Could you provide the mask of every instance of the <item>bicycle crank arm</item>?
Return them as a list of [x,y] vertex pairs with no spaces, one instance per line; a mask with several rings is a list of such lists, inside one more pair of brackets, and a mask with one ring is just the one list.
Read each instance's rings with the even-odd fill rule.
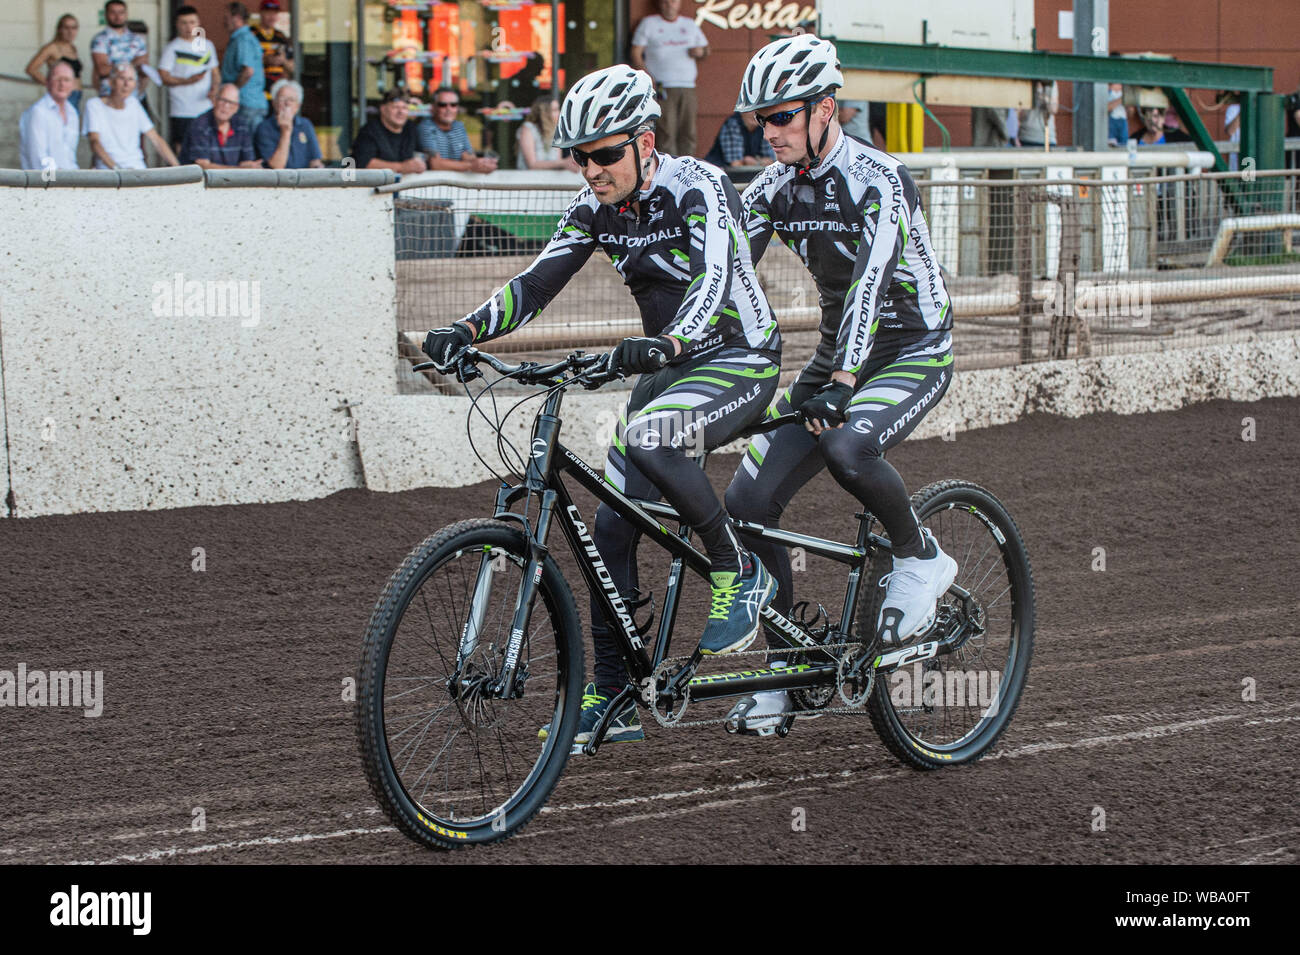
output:
[[725,673],[694,676],[688,683],[691,701],[746,695],[759,691],[803,688],[835,685],[837,672],[836,665],[803,663],[774,668],[762,668]]
[[597,752],[612,722],[621,711],[628,700],[636,697],[636,692],[631,686],[627,686],[611,700],[610,704],[593,730],[591,736],[587,742],[580,744],[575,744],[572,750],[572,754],[581,754],[593,757]]

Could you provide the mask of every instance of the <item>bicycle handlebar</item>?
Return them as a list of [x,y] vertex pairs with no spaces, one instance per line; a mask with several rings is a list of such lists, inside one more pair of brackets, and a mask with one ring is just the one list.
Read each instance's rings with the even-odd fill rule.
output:
[[[610,371],[609,366],[610,353],[591,355],[579,351],[549,365],[526,361],[516,365],[509,365],[493,355],[480,351],[472,346],[466,346],[444,367],[430,360],[416,365],[412,368],[416,372],[433,368],[443,375],[454,371],[458,380],[464,382],[473,380],[481,375],[477,368],[478,363],[484,363],[505,377],[513,378],[524,384],[556,384],[556,377],[565,372],[591,372],[570,379],[592,390],[609,381],[625,377],[620,371]],[[745,438],[773,431],[788,424],[801,421],[797,413],[792,412],[758,422],[737,432],[736,439]]]
[[[591,355],[575,352],[561,360],[548,365],[541,365],[536,362],[526,361],[516,365],[507,364],[495,356],[468,345],[458,353],[444,366],[432,361],[426,361],[413,366],[413,371],[422,371],[432,368],[442,374],[455,373],[457,380],[464,382],[472,381],[481,375],[476,366],[480,363],[486,364],[504,377],[511,378],[525,384],[554,383],[557,376],[565,372],[582,372],[606,360],[607,354]],[[621,376],[615,374],[602,379],[606,381]]]

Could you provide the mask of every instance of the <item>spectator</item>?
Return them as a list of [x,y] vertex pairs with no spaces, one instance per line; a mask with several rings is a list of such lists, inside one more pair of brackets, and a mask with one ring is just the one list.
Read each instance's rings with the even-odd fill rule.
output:
[[1138,144],[1143,145],[1154,145],[1166,143],[1164,132],[1165,109],[1157,106],[1141,108],[1140,113],[1144,128],[1138,138]]
[[721,168],[732,166],[766,166],[775,161],[775,156],[753,112],[736,112],[725,120],[705,161]]
[[517,159],[516,164],[518,169],[554,169],[578,171],[577,164],[552,143],[560,107],[559,100],[544,97],[533,104],[526,118],[516,132]]
[[[147,40],[142,36],[130,31],[127,25],[127,6],[124,0],[108,0],[103,9],[107,25],[94,36],[91,44],[94,78],[98,83],[99,95],[102,99],[111,96],[111,76],[113,66],[120,63],[129,63],[137,69],[146,63],[148,57]],[[142,99],[148,81],[146,77],[139,85],[139,95]]]
[[[79,29],[78,19],[71,14],[64,14],[58,22],[54,39],[42,46],[26,65],[25,72],[37,83],[48,88],[48,73],[55,63],[64,62],[72,69],[74,77],[73,89],[67,100],[76,111],[80,109],[82,94],[80,77],[83,66],[76,49],[75,42]],[[45,67],[45,76],[40,72]]]
[[1019,145],[1025,147],[1041,148],[1057,146],[1055,117],[1059,107],[1059,93],[1056,80],[1049,83],[1035,82],[1034,87],[1033,107],[1028,110],[1021,110],[1019,114]]
[[319,168],[323,166],[322,155],[313,125],[299,114],[303,93],[301,85],[294,80],[280,79],[272,88],[272,112],[254,131],[254,144],[257,156],[270,169]]
[[708,55],[708,41],[693,19],[680,16],[681,0],[658,0],[659,14],[651,14],[641,20],[632,39],[631,62],[634,67],[648,72],[661,89],[662,113],[656,128],[656,147],[671,155],[693,156],[696,148],[696,126],[697,104],[695,85],[697,74],[697,61]]
[[94,167],[100,169],[147,169],[142,140],[148,139],[168,165],[178,165],[176,155],[158,133],[139,101],[133,94],[136,88],[136,69],[130,62],[119,61],[110,68],[110,96],[87,100],[83,126],[95,158]]
[[46,80],[46,93],[22,114],[20,121],[20,156],[22,169],[34,170],[78,168],[76,154],[79,135],[79,115],[70,98],[76,83],[74,69],[61,57],[50,66]]
[[405,89],[394,87],[385,92],[381,100],[378,117],[370,120],[363,126],[352,145],[353,158],[358,169],[390,169],[403,174],[414,174],[426,171],[426,162],[415,155],[418,143],[415,123],[408,121],[410,104]]
[[458,94],[454,89],[445,87],[434,92],[432,118],[421,120],[417,126],[418,147],[428,158],[428,169],[489,173],[497,169],[497,159],[477,156],[471,146],[468,134],[462,122],[456,118],[460,103]]
[[1108,86],[1108,102],[1109,106],[1108,123],[1108,140],[1110,146],[1126,146],[1129,135],[1129,120],[1127,110],[1123,102],[1123,84],[1111,82]]
[[1165,110],[1164,119],[1164,136],[1167,143],[1189,142],[1193,139],[1187,132],[1182,129],[1180,119],[1176,110],[1172,106]]
[[1000,108],[974,107],[971,114],[973,148],[999,149],[1007,146],[1010,140],[1006,119],[1006,111]]
[[851,100],[839,100],[839,120],[842,130],[852,136],[868,144],[874,144],[869,126],[870,105],[867,101]]
[[274,85],[281,80],[292,78],[294,74],[293,48],[291,40],[279,27],[285,0],[263,0],[260,9],[259,23],[250,26],[262,50],[264,77],[268,100],[273,100]]
[[239,114],[250,128],[255,128],[268,113],[268,103],[266,99],[262,49],[248,24],[248,8],[241,2],[230,2],[226,8],[225,24],[230,36],[221,65],[221,79],[223,83],[232,83],[238,88],[240,105]]
[[172,146],[177,152],[181,151],[189,127],[196,118],[211,109],[218,83],[219,62],[214,45],[201,34],[199,15],[194,6],[183,6],[177,9],[175,20],[177,36],[165,46],[159,64],[159,73],[163,83],[168,88]]
[[256,158],[251,130],[241,114],[239,90],[234,84],[221,84],[213,108],[200,116],[190,125],[181,153],[183,162],[196,164],[205,169],[259,168],[262,164]]

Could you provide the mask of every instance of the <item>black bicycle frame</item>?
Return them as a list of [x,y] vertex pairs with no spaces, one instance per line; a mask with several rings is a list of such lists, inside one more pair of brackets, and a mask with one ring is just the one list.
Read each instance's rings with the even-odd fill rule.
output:
[[[689,542],[691,532],[671,505],[627,497],[558,440],[563,388],[549,394],[533,435],[524,483],[499,489],[494,517],[522,522],[533,550],[522,580],[505,667],[497,687],[506,696],[512,692],[514,667],[545,558],[550,525],[558,511],[559,523],[597,608],[610,627],[634,683],[641,684],[667,656],[681,592],[684,567],[707,579],[710,564],[707,556]],[[641,533],[673,555],[653,652],[649,652],[624,598],[616,588],[583,515],[575,505],[561,476],[567,473]],[[803,656],[812,661],[778,668],[705,675],[691,681],[691,697],[695,700],[746,694],[761,690],[833,685],[839,661],[807,630],[769,606],[762,613],[764,624],[776,641],[788,647],[814,650]],[[741,535],[797,547],[849,566],[849,575],[839,627],[830,631],[825,642],[846,642],[856,616],[864,573],[877,547],[889,551],[889,540],[870,532],[871,516],[860,513],[857,543],[849,545],[733,519],[733,525]],[[541,499],[533,527],[525,516],[510,510],[512,502],[534,493]],[[679,523],[676,531],[669,530],[659,518]]]

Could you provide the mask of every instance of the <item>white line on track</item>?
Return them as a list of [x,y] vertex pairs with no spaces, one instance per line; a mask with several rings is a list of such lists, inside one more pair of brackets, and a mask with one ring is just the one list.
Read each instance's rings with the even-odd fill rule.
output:
[[[836,779],[864,782],[907,774],[902,770],[867,775],[847,769],[834,772],[801,774],[781,779],[756,779],[723,785],[630,797],[615,800],[566,804],[544,807],[540,814],[555,814],[627,807],[701,796],[712,796],[809,781]],[[1073,741],[1033,743],[989,754],[983,760],[1012,759],[1076,749],[1084,749],[1156,739],[1239,720],[1245,722],[1250,713],[1238,713],[1188,720],[1116,734],[1088,737]],[[285,845],[364,835],[395,832],[395,827],[385,826],[283,836],[271,836],[191,847],[171,847],[113,857],[104,863],[144,862],[232,849]],[[700,810],[700,805],[694,804],[650,814],[645,817],[661,818]],[[566,827],[521,833],[517,838],[567,831]],[[1253,861],[1286,850],[1277,850],[1248,860]],[[604,824],[620,825],[627,817],[621,817]],[[1293,709],[1300,704],[1289,704],[1281,709]],[[727,803],[743,800],[723,800]]]
[[[396,832],[395,827],[386,826],[366,829],[349,829],[325,833],[303,834],[287,836],[267,836],[254,839],[187,847],[172,847],[147,851],[142,853],[121,855],[104,861],[98,864],[114,864],[126,862],[146,862],[181,856],[194,855],[230,849],[239,849],[262,846],[291,844],[354,836]],[[92,862],[77,863],[70,864],[96,864]]]

